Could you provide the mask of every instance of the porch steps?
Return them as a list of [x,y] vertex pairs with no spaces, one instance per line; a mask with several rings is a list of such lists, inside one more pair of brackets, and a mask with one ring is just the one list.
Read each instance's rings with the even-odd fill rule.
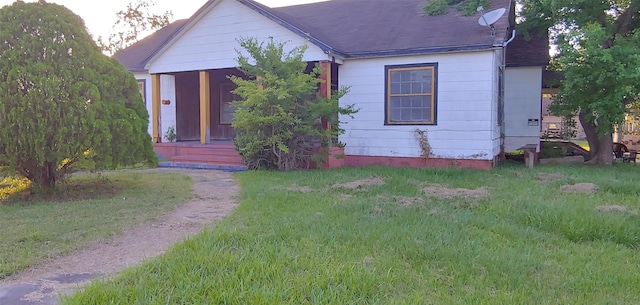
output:
[[242,158],[236,150],[232,142],[214,142],[210,144],[200,145],[199,143],[187,142],[179,142],[177,143],[160,143],[155,145],[156,152],[160,155],[171,160],[158,163],[160,167],[189,168],[198,169],[206,169],[230,171],[246,171],[247,169],[243,162]]
[[195,169],[216,170],[220,170],[232,172],[236,172],[247,171],[248,169],[245,165],[225,164],[210,164],[206,163],[184,162],[178,162],[168,161],[166,162],[159,162],[157,167],[176,168]]

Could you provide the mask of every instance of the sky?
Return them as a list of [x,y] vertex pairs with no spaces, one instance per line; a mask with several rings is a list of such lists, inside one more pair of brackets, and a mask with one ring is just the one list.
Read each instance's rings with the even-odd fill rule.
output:
[[[126,8],[128,3],[134,2],[137,0],[110,0],[106,1],[96,0],[47,0],[47,2],[60,4],[68,8],[81,17],[84,21],[90,33],[95,37],[101,36],[108,37],[113,24],[117,21],[116,13]],[[161,13],[170,10],[173,12],[174,20],[188,18],[200,8],[208,0],[183,0],[179,1],[173,0],[153,0],[158,4],[152,9],[156,13]],[[299,4],[322,1],[323,0],[255,0],[267,6],[274,7],[285,6]],[[0,0],[0,7],[12,4],[16,0]],[[38,0],[25,0],[25,2],[35,2]]]

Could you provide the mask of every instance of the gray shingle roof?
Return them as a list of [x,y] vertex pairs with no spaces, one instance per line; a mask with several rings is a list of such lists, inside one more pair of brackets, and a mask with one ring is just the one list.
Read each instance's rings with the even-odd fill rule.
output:
[[[486,9],[507,8],[507,13],[495,23],[496,35],[492,37],[488,28],[480,26],[478,22],[479,14],[472,16],[463,16],[453,8],[447,14],[438,16],[426,16],[423,10],[425,0],[337,0],[278,8],[270,8],[251,0],[236,0],[290,30],[308,39],[328,53],[332,53],[346,58],[387,56],[481,49],[488,49],[508,38],[512,30],[514,5],[512,0],[492,0],[492,6]],[[206,8],[217,1],[209,0],[191,19],[177,21],[115,55],[120,62],[133,72],[145,71],[144,66],[154,56],[184,28],[197,21],[200,14],[204,14]]]
[[[479,13],[473,16],[462,16],[461,12],[451,8],[447,14],[436,16],[427,16],[424,12],[425,0],[335,0],[331,1],[271,9],[274,14],[322,41],[347,57],[364,57],[389,54],[424,53],[492,47],[497,41],[501,42],[510,34],[508,13],[495,24],[496,36],[491,38],[489,29],[478,24]],[[503,8],[510,10],[511,0],[493,0],[490,9]]]
[[177,34],[182,27],[187,23],[188,19],[181,20],[178,20],[137,42],[131,46],[120,51],[113,55],[114,57],[131,72],[146,72],[145,66],[148,60],[166,43]]

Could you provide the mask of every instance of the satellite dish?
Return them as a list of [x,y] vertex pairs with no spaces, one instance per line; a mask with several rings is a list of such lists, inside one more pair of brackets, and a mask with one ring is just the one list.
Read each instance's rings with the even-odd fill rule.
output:
[[[482,26],[488,26],[490,27],[502,17],[506,11],[506,9],[504,8],[498,8],[500,9],[493,10],[481,15],[481,16],[478,21],[478,23]],[[479,6],[478,10],[482,12],[482,10]]]

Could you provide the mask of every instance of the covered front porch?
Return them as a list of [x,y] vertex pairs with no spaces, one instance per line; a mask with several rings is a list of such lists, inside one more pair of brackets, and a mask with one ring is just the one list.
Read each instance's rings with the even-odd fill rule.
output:
[[232,125],[233,117],[233,109],[230,104],[236,98],[232,92],[236,87],[228,76],[245,77],[242,72],[234,68],[222,69],[155,74],[151,74],[152,84],[152,111],[151,115],[152,133],[153,143],[161,143],[166,141],[166,132],[170,126],[174,128],[177,142],[190,141],[197,141],[202,144],[206,144],[216,140],[232,140],[234,136]]
[[[235,149],[233,142],[235,135],[232,125],[234,112],[231,102],[240,98],[231,92],[237,88],[228,77],[235,76],[247,79],[247,76],[235,68],[224,68],[207,70],[155,74],[151,74],[152,100],[151,110],[152,138],[155,151],[163,162],[161,165],[193,164],[243,166],[242,159]],[[316,62],[308,62],[307,72],[311,72],[315,66],[320,64],[322,81],[319,89],[321,96],[330,97],[332,88],[337,88],[337,64],[328,61]],[[167,141],[166,136],[170,126],[175,132],[175,142]]]

